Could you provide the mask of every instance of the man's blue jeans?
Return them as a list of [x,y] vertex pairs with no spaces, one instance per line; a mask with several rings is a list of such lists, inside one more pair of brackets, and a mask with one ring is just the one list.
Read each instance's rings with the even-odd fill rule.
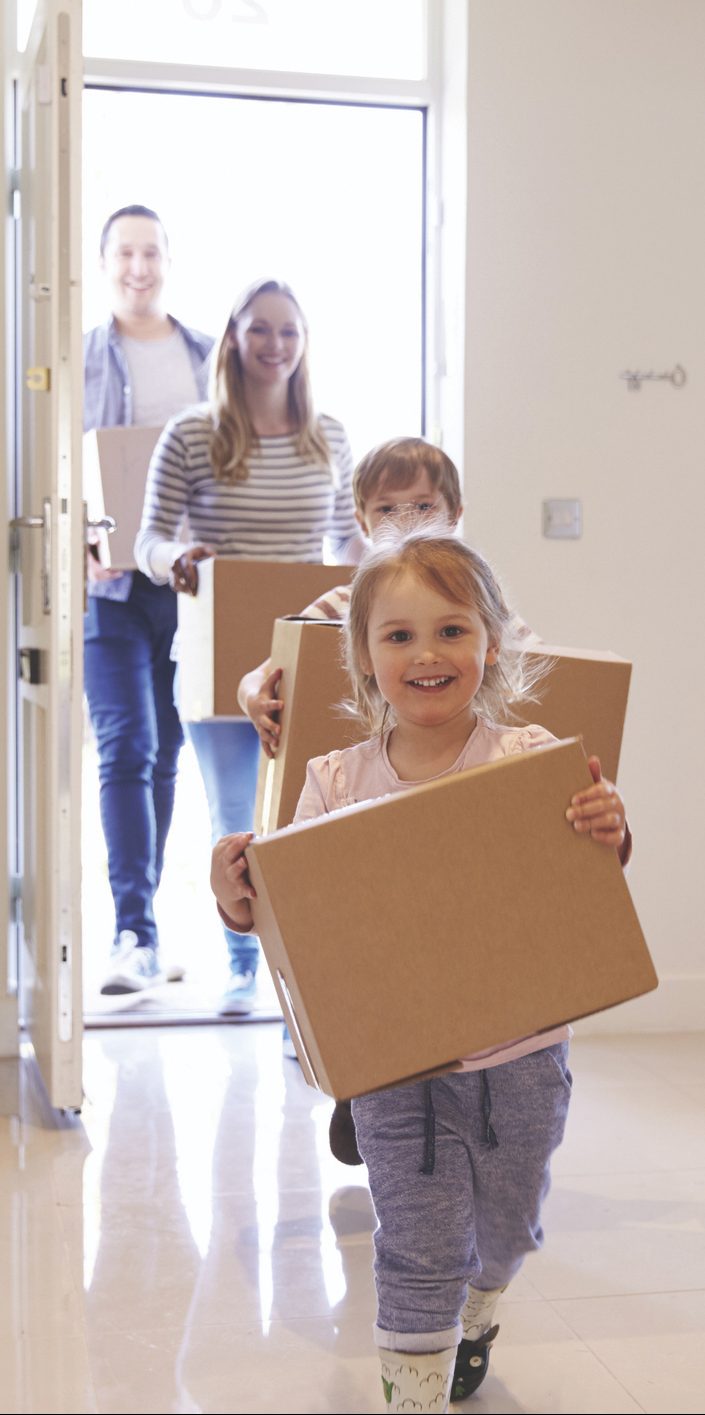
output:
[[172,816],[178,757],[184,739],[173,696],[174,665],[169,656],[176,628],[176,596],[168,586],[159,587],[137,572],[126,603],[90,595],[84,626],[85,689],[98,749],[101,815],[108,852],[109,878],[115,906],[115,937],[123,930],[134,930],[140,945],[156,945],[158,941],[152,901],[161,877],[166,839]]
[[[186,724],[186,733],[196,752],[208,799],[213,845],[225,834],[252,831],[259,755],[259,737],[252,723],[246,720],[213,720]],[[259,956],[259,945],[255,936],[241,934],[224,927],[232,973],[256,972]]]

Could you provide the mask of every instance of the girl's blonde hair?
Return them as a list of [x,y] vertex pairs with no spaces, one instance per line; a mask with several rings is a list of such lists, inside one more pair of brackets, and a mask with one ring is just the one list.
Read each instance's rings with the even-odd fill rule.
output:
[[238,322],[260,294],[274,293],[284,295],[294,304],[304,329],[305,342],[302,357],[288,384],[288,413],[297,435],[297,451],[327,467],[334,479],[330,449],[314,410],[308,365],[308,325],[300,305],[292,290],[285,282],[267,278],[249,286],[235,302],[212,364],[210,400],[213,425],[210,450],[210,457],[216,480],[232,483],[246,480],[249,473],[247,464],[248,456],[258,440],[247,405],[241,360],[234,337]]
[[525,645],[527,629],[506,603],[497,579],[482,556],[449,532],[444,520],[414,517],[399,518],[377,532],[374,543],[357,568],[353,581],[345,637],[345,656],[354,696],[349,706],[372,734],[394,724],[392,710],[383,698],[373,674],[367,672],[364,665],[369,662],[368,629],[373,603],[384,582],[406,571],[414,573],[421,582],[460,606],[472,606],[479,614],[487,632],[489,645],[498,648],[497,662],[486,665],[482,682],[473,704],[485,719],[495,722],[512,720],[511,702],[537,697],[534,690],[547,671],[549,665],[540,658],[527,659]]

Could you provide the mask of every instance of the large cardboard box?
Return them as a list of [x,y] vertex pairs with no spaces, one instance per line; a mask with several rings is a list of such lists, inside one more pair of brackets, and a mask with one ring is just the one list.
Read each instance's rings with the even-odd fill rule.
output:
[[194,597],[179,593],[179,706],[182,719],[194,721],[218,717],[243,717],[236,697],[241,676],[269,657],[274,620],[289,613],[295,614],[334,586],[349,583],[354,566],[291,563],[219,556],[199,563],[198,594]]
[[254,841],[246,853],[255,890],[254,920],[307,1081],[341,1099],[438,1070],[451,1070],[460,1058],[615,1005],[654,988],[657,981],[616,853],[575,832],[564,816],[571,795],[591,780],[582,746],[573,739],[307,822]]
[[[360,724],[340,711],[340,703],[350,696],[350,685],[342,660],[341,625],[333,622],[293,619],[276,621],[271,646],[272,664],[283,669],[279,695],[285,701],[280,742],[274,760],[261,753],[254,824],[258,834],[266,834],[291,823],[305,778],[308,759],[358,742],[366,735]],[[546,657],[552,668],[541,686],[541,701],[516,705],[516,718],[521,722],[540,722],[560,738],[582,735],[587,752],[599,755],[606,778],[616,780],[632,664],[612,654],[545,645],[529,656]]]
[[354,744],[368,735],[359,720],[345,713],[341,705],[350,695],[350,684],[342,658],[341,626],[338,622],[289,618],[276,620],[271,645],[271,662],[283,671],[277,695],[286,703],[281,715],[281,735],[275,757],[270,759],[261,753],[259,768],[255,814],[255,829],[258,834],[268,834],[292,821],[305,778],[307,763],[311,758]]
[[154,448],[162,431],[161,427],[120,426],[96,429],[84,435],[83,472],[85,496],[89,520],[99,520],[106,515],[114,518],[117,527],[111,534],[99,531],[96,543],[102,566],[120,569],[135,569],[133,546],[141,521],[148,468]]
[[550,673],[539,689],[540,701],[514,704],[514,712],[519,721],[540,723],[559,738],[582,735],[586,751],[600,757],[604,777],[615,782],[617,776],[632,666],[630,662],[613,653],[540,644],[530,655],[546,658],[551,666]]

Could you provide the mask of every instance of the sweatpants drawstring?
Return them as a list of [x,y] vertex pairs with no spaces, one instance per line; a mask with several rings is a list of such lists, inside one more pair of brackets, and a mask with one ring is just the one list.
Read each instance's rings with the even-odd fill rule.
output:
[[491,1124],[491,1096],[486,1070],[481,1070],[482,1084],[482,1112],[485,1125],[485,1142],[490,1148],[494,1148],[498,1147],[498,1140],[495,1132]]
[[424,1142],[424,1161],[420,1171],[423,1175],[432,1175],[435,1167],[435,1111],[432,1093],[432,1081],[428,1079],[425,1083],[425,1119]]

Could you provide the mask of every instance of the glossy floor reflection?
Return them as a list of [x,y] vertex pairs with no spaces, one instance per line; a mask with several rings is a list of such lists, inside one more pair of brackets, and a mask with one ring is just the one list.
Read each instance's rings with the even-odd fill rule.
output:
[[[10,1412],[369,1412],[381,1409],[370,1329],[374,1313],[371,1264],[373,1218],[363,1169],[345,1170],[327,1152],[328,1100],[306,1088],[296,1063],[283,1058],[278,1024],[96,1032],[85,1043],[86,1104],[81,1118],[63,1119],[48,1111],[29,1063],[0,1063],[0,1213],[4,1280],[0,1300],[0,1411]],[[499,1308],[501,1331],[486,1384],[463,1408],[477,1412],[693,1412],[703,1410],[705,1355],[705,1036],[579,1038],[574,1042],[575,1099],[546,1214],[547,1246],[528,1261]]]

